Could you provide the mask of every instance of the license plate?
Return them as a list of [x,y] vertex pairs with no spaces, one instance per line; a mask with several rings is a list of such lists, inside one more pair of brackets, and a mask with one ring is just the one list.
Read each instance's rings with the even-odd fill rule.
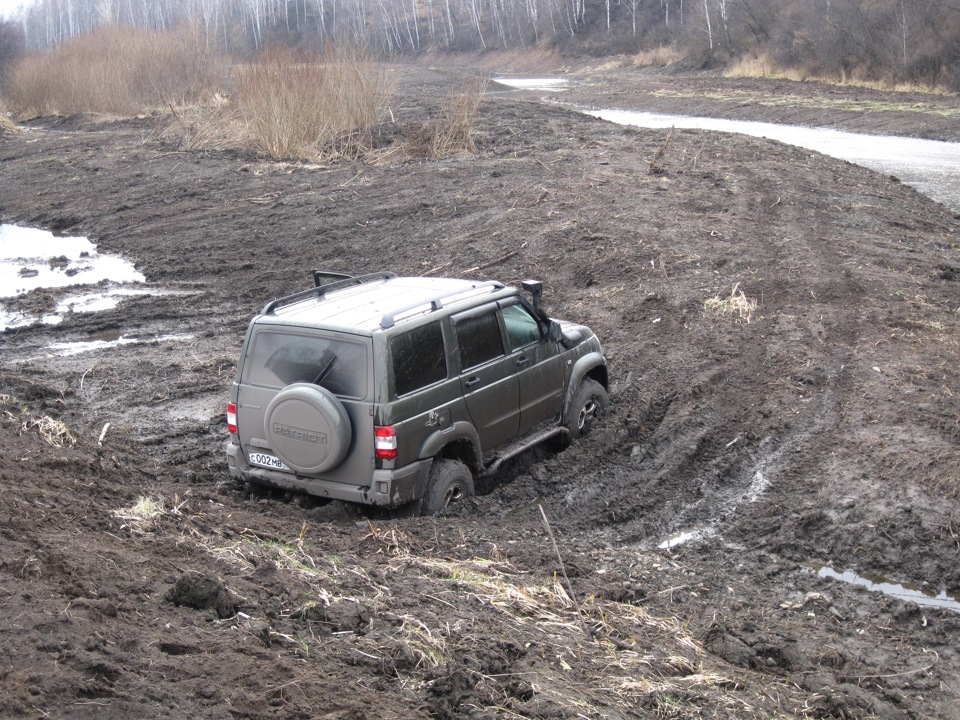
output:
[[250,464],[263,467],[280,470],[289,471],[290,469],[278,457],[263,453],[254,452],[249,454],[248,459]]

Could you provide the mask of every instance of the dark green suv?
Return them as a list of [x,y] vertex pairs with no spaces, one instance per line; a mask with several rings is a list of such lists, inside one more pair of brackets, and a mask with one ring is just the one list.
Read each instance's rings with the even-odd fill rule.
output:
[[389,507],[408,505],[428,515],[474,492],[474,478],[494,472],[503,461],[548,438],[561,445],[585,432],[607,403],[607,365],[598,338],[585,326],[552,320],[540,309],[541,282],[522,282],[529,296],[497,282],[398,276],[388,273],[353,276],[315,271],[313,288],[270,302],[249,324],[229,404],[227,458],[231,475],[250,482],[349,502]]

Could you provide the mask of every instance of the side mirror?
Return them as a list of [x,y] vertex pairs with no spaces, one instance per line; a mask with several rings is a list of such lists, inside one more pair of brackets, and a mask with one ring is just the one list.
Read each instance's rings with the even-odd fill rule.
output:
[[548,340],[551,342],[559,342],[561,339],[561,329],[559,323],[554,320],[550,320],[548,328]]
[[582,342],[583,338],[581,331],[577,330],[573,330],[571,331],[562,333],[561,342],[567,349],[572,348]]

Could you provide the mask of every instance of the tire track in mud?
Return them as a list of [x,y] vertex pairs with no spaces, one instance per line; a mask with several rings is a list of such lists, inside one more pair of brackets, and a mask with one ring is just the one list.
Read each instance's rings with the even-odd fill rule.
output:
[[[848,317],[855,307],[829,319],[833,305],[817,296],[856,298],[865,295],[858,282],[846,271],[828,239],[820,203],[793,204],[777,194],[776,165],[740,166],[735,175],[746,179],[725,185],[715,170],[704,168],[704,179],[717,189],[705,199],[709,221],[711,235],[730,239],[730,248],[707,242],[685,250],[702,258],[702,264],[718,267],[721,287],[740,287],[759,300],[758,318],[750,325],[724,329],[722,318],[710,318],[714,340],[706,340],[707,349],[677,345],[663,349],[668,363],[681,360],[677,369],[632,367],[641,380],[666,390],[660,394],[625,386],[618,399],[630,409],[613,411],[603,442],[601,466],[614,476],[611,482],[602,481],[603,492],[579,485],[567,494],[566,507],[573,515],[584,514],[604,533],[612,523],[626,539],[645,544],[681,529],[724,526],[736,520],[745,503],[758,506],[751,513],[765,514],[767,488],[778,483],[814,483],[805,476],[805,456],[831,444],[824,435],[837,425],[844,394],[844,371],[851,363],[857,330]],[[690,286],[703,280],[684,273],[670,290],[674,304],[690,306],[699,289]],[[808,153],[777,147],[777,154],[798,167],[810,162]],[[751,245],[746,257],[736,242],[741,235],[766,235],[770,242]],[[814,287],[798,287],[790,276],[802,269],[804,277],[817,279]],[[702,142],[723,161],[722,143],[712,135]],[[769,150],[764,141],[757,140],[757,156]],[[811,185],[808,192],[820,198],[824,192]],[[697,353],[712,356],[698,362]]]

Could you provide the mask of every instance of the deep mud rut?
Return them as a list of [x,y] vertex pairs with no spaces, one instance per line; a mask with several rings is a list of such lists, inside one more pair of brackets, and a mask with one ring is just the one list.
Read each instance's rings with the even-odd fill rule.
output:
[[[231,153],[185,152],[154,139],[153,120],[47,122],[0,141],[1,220],[89,236],[102,252],[122,253],[157,287],[180,292],[128,299],[113,311],[69,315],[61,325],[19,328],[0,335],[0,642],[0,715],[5,717],[404,718],[733,717],[960,718],[960,616],[817,576],[820,565],[960,595],[960,333],[960,220],[899,182],[848,164],[764,140],[694,131],[641,131],[614,126],[523,95],[497,94],[481,106],[476,156],[394,164],[282,164]],[[503,469],[479,496],[440,518],[366,518],[347,508],[251,492],[230,482],[223,464],[224,407],[246,321],[269,299],[307,285],[313,267],[520,280],[542,277],[549,311],[590,324],[605,343],[613,379],[611,408],[598,430],[563,454],[535,452]],[[451,87],[445,74],[402,70],[384,143],[423,123]],[[587,75],[566,100],[583,103],[658,97],[657,110],[689,110],[642,86],[665,79],[612,74],[601,88]],[[55,342],[119,336],[143,342],[64,357],[48,349]],[[845,128],[914,131],[908,117],[845,112]],[[38,313],[52,307],[64,291],[35,291],[6,305]],[[757,304],[748,319],[708,306],[738,293]],[[62,422],[73,438],[45,440],[45,418]],[[669,87],[705,95],[703,78],[680,77]],[[699,537],[666,550],[657,547],[676,532],[694,530]],[[133,510],[143,497],[164,503],[152,520]]]

